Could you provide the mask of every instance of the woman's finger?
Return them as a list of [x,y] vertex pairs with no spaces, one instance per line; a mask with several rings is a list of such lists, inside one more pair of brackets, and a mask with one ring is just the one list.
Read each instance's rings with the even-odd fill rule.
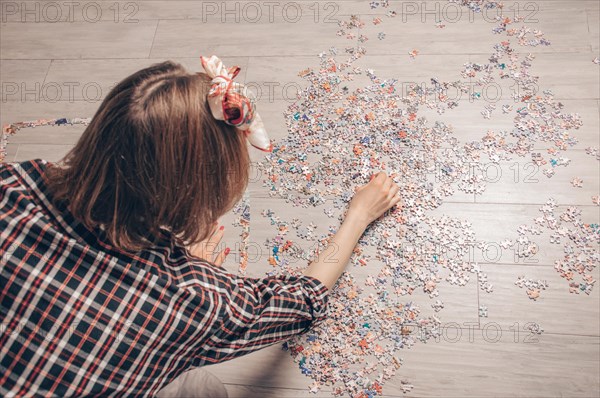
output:
[[216,262],[216,258],[220,255],[217,254],[217,250],[224,235],[224,227],[222,224],[213,235],[210,239],[208,243],[210,248],[210,251],[212,255],[215,259]]
[[213,263],[219,266],[221,266],[223,263],[226,257],[229,253],[230,252],[230,248],[227,247],[218,254],[214,260]]
[[221,240],[224,234],[224,227],[223,225],[219,226],[216,230],[208,240],[208,243],[215,246],[216,247]]
[[388,197],[387,195],[388,200],[394,197],[399,192],[399,188],[395,183],[392,187],[391,185],[389,192],[388,190]]
[[386,181],[389,177],[387,173],[387,172],[380,170],[375,177],[380,179],[382,183]]
[[388,190],[391,188],[393,181],[391,177],[387,176],[386,177],[384,181],[383,180],[382,190]]

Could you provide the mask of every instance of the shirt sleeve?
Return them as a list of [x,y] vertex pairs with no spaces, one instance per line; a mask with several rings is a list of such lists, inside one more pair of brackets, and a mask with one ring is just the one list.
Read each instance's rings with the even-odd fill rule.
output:
[[326,313],[328,288],[316,278],[307,276],[285,276],[261,278],[240,277],[226,272],[220,269],[212,268],[219,282],[219,320],[217,329],[210,340],[201,348],[200,357],[211,362],[220,362],[249,353],[305,332],[326,318]]

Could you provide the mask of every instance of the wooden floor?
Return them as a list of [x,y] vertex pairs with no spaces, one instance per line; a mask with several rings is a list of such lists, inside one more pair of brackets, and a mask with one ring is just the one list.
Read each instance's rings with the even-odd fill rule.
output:
[[[153,63],[171,59],[182,63],[191,71],[200,71],[199,55],[219,55],[227,66],[240,65],[240,79],[259,93],[258,108],[273,140],[287,136],[283,112],[291,102],[294,87],[303,84],[297,73],[307,67],[318,67],[318,54],[334,46],[340,49],[359,43],[336,35],[338,20],[347,20],[352,13],[367,22],[361,33],[369,37],[360,67],[374,69],[378,76],[409,82],[428,82],[431,77],[449,81],[460,80],[460,71],[466,62],[486,63],[500,37],[490,32],[495,25],[475,15],[472,22],[466,13],[458,20],[445,1],[390,2],[390,8],[371,8],[368,1],[283,1],[269,8],[264,2],[252,3],[149,0],[81,2],[70,16],[68,6],[59,6],[63,22],[52,22],[58,10],[35,1],[11,2],[2,0],[0,31],[0,78],[2,86],[1,124],[43,118],[92,117],[106,92],[126,75]],[[525,263],[509,255],[481,264],[495,290],[489,294],[482,292],[474,282],[462,287],[440,286],[440,297],[446,305],[440,316],[447,326],[454,321],[460,328],[447,331],[450,337],[402,351],[403,364],[395,378],[383,387],[386,396],[501,397],[599,397],[600,389],[600,285],[589,295],[568,293],[568,283],[554,271],[554,261],[563,257],[561,248],[542,240],[536,263]],[[471,221],[478,239],[494,242],[515,238],[520,224],[532,224],[540,206],[552,196],[562,208],[577,204],[586,223],[600,223],[599,210],[590,200],[600,192],[598,162],[584,151],[589,146],[599,147],[600,67],[591,61],[599,55],[599,1],[541,0],[530,2],[507,2],[505,7],[519,8],[532,29],[542,29],[552,46],[526,48],[537,56],[530,71],[539,77],[540,89],[551,89],[567,113],[580,113],[584,127],[571,132],[580,142],[565,154],[573,163],[550,180],[540,173],[535,184],[514,176],[515,169],[526,172],[526,159],[500,163],[501,178],[489,185],[484,195],[458,194],[447,200],[436,212]],[[208,369],[224,380],[231,397],[292,397],[313,396],[307,389],[312,380],[303,376],[290,356],[278,345]],[[39,158],[56,161],[76,142],[82,131],[82,126],[48,127],[21,130],[9,139],[7,162]],[[498,112],[488,121],[478,113],[482,110],[465,100],[455,109],[444,114],[424,113],[430,121],[439,120],[452,124],[460,140],[480,139],[489,129],[512,129],[512,121]],[[277,232],[260,213],[267,208],[288,220],[299,211],[281,199],[270,198],[258,177],[250,185],[251,222],[250,240],[258,247]],[[514,283],[521,274],[533,279],[548,280],[549,288],[534,302]],[[226,266],[235,272],[240,229],[231,224],[237,216],[230,213],[225,219],[227,244],[234,249]],[[250,262],[248,275],[261,276],[269,268],[265,255]],[[522,329],[527,322],[537,322],[544,330],[541,335],[530,335]],[[439,9],[446,28],[435,28],[435,16],[422,11]],[[501,328],[497,341],[488,337],[490,325]],[[569,181],[577,176],[584,180],[583,188],[573,188]],[[409,381],[415,389],[403,395],[401,381]],[[488,308],[488,318],[478,317],[481,304]],[[332,389],[326,386],[316,396],[330,396]],[[384,14],[393,9],[399,13],[393,20]],[[425,296],[413,298],[427,305],[432,302]],[[407,53],[418,48],[419,54],[413,61]],[[383,23],[375,27],[370,21],[381,16]],[[320,221],[307,212],[304,220]],[[261,154],[253,151],[253,159],[260,162]],[[384,40],[377,39],[377,32],[386,32]],[[257,14],[255,5],[260,3],[262,14]],[[30,11],[22,15],[24,3]],[[368,82],[364,76],[356,84]]]

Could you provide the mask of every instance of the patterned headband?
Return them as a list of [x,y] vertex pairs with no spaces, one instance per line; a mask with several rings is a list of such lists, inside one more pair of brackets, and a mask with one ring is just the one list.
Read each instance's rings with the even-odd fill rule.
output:
[[218,120],[222,120],[229,125],[236,127],[245,134],[251,144],[255,147],[266,152],[272,152],[273,146],[265,129],[262,120],[256,110],[254,102],[248,97],[246,87],[239,83],[233,81],[241,69],[237,66],[227,69],[219,58],[213,55],[208,59],[202,56],[200,57],[202,65],[205,71],[212,80],[211,82],[212,86],[207,98],[213,117]]

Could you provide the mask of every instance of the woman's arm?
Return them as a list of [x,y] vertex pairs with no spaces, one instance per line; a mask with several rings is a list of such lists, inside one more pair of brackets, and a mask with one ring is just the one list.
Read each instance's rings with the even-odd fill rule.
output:
[[[384,171],[373,175],[370,182],[356,189],[344,221],[327,247],[309,266],[305,271],[304,275],[314,277],[323,283],[327,288],[331,289],[345,268],[358,241],[370,223],[379,217],[386,211],[398,203],[401,198],[397,194],[400,188]],[[217,229],[218,222],[214,222],[214,231],[207,240],[187,248],[190,254],[207,260],[219,266],[223,263],[229,251],[229,247],[217,254],[213,253],[223,236],[223,226]]]
[[[343,271],[358,240],[367,226],[400,200],[396,194],[400,188],[384,173],[379,173],[370,183],[358,188],[353,198],[344,221],[328,246],[309,266],[302,276],[285,276],[262,278],[243,277],[227,273],[224,269],[211,266],[209,261],[196,261],[196,268],[201,271],[197,280],[198,292],[208,299],[203,302],[210,306],[216,306],[217,317],[213,319],[212,337],[198,349],[196,361],[198,365],[223,361],[254,351],[303,332],[326,316],[327,295]],[[199,314],[199,322],[206,322],[204,314]]]
[[305,271],[304,275],[311,276],[317,279],[331,289],[344,270],[358,241],[369,224],[400,201],[400,196],[396,195],[400,189],[385,172],[379,172],[369,183],[358,188],[352,200],[345,219],[325,250],[318,255],[317,259],[313,261]]

